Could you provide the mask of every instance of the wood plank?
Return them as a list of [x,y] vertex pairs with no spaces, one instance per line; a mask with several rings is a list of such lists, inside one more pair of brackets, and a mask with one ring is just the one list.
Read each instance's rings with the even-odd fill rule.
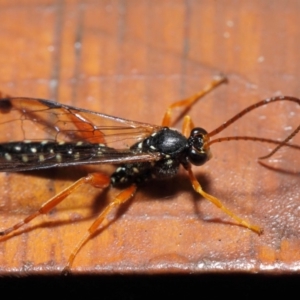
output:
[[[300,8],[298,1],[235,1],[174,1],[118,0],[92,1],[15,0],[0,2],[1,27],[0,32],[0,82],[2,91],[11,95],[52,99],[58,102],[135,120],[159,124],[168,105],[201,90],[216,74],[225,73],[231,84],[219,88],[196,105],[190,113],[196,125],[212,130],[249,105],[261,99],[278,95],[292,95],[300,98],[299,76],[300,30],[298,23]],[[85,245],[76,258],[72,271],[91,273],[179,273],[236,272],[282,273],[298,271],[300,266],[299,181],[299,164],[297,152],[285,149],[269,162],[277,171],[266,169],[256,163],[257,157],[268,152],[269,146],[240,141],[212,145],[213,159],[204,166],[194,169],[198,179],[206,191],[222,200],[224,204],[237,214],[264,229],[264,234],[259,236],[239,226],[217,208],[194,193],[184,170],[174,179],[161,182],[154,181],[142,187],[132,202],[110,218],[111,223]],[[80,238],[116,191],[101,192],[85,186],[66,200],[51,213],[36,220],[14,235],[0,243],[0,274],[59,273],[65,265],[69,255]],[[0,173],[2,192],[0,198],[0,229],[6,228],[38,208],[41,204],[78,178],[85,175],[92,168],[65,168],[39,172],[12,174]],[[295,104],[281,103],[258,110],[226,130],[221,136],[240,135],[262,136],[282,140],[297,124],[299,109]],[[109,174],[114,168],[98,167]],[[293,141],[299,145],[299,137]]]

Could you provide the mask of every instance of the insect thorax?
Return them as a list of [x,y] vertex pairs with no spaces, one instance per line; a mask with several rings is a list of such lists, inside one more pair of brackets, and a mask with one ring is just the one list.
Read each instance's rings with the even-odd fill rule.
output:
[[186,157],[185,153],[188,147],[187,139],[180,133],[178,131],[167,128],[164,128],[159,131],[154,133],[142,141],[132,146],[131,149],[137,153],[142,152],[159,152],[162,158],[158,161],[124,164],[118,167],[111,177],[111,185],[117,185],[127,183],[136,183],[138,184],[154,178],[163,179],[172,177],[177,174],[180,164],[186,162]]

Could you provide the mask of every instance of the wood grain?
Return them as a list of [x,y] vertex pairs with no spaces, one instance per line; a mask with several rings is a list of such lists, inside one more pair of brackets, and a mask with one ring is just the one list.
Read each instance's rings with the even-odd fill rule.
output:
[[[196,125],[212,130],[249,105],[261,99],[277,95],[292,95],[300,98],[300,55],[299,1],[212,1],[174,0],[170,1],[122,0],[85,1],[75,0],[12,0],[0,2],[0,66],[0,82],[2,91],[11,95],[44,98],[134,120],[159,124],[168,105],[201,89],[217,74],[222,73],[228,77],[229,85],[220,87],[197,104],[190,113]],[[109,224],[87,243],[76,258],[72,271],[76,273],[183,273],[236,272],[281,273],[300,272],[300,231],[299,210],[300,196],[298,154],[286,148],[269,162],[276,170],[270,170],[257,164],[257,157],[268,152],[269,146],[246,142],[230,142],[212,146],[214,158],[201,168],[194,168],[197,177],[206,191],[222,200],[224,204],[240,216],[264,228],[264,234],[259,236],[237,225],[213,205],[195,194],[184,170],[174,179],[162,182],[152,182],[141,188],[133,201],[109,218]],[[65,265],[69,255],[80,238],[116,191],[97,191],[90,187],[83,187],[46,216],[40,218],[0,243],[0,274],[14,274],[59,273]],[[45,201],[78,178],[88,173],[91,168],[66,168],[32,173],[0,174],[2,192],[0,196],[0,228],[7,228],[36,209]],[[294,104],[282,103],[264,108],[244,118],[220,136],[247,135],[283,139],[299,123],[299,108]],[[114,168],[98,168],[109,174]]]

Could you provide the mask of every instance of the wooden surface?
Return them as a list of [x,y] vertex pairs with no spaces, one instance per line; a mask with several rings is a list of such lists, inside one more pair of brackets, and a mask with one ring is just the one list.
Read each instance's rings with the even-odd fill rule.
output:
[[[1,0],[0,5],[0,80],[1,90],[12,95],[44,98],[134,120],[160,124],[164,111],[169,104],[194,93],[206,85],[215,74],[225,73],[231,84],[219,88],[196,105],[190,113],[196,125],[212,130],[247,106],[261,99],[277,95],[292,95],[300,98],[300,52],[299,1],[206,1],[178,0],[167,1],[122,0],[108,1]],[[194,169],[198,179],[206,191],[222,200],[224,204],[237,214],[264,229],[264,234],[259,236],[237,225],[213,205],[195,194],[184,170],[174,179],[162,182],[152,182],[141,188],[132,203],[109,217],[111,224],[86,244],[75,259],[72,272],[99,273],[181,273],[236,272],[281,273],[300,272],[300,227],[299,208],[300,198],[298,153],[285,149],[269,162],[276,170],[269,170],[259,165],[256,158],[268,152],[269,147],[247,142],[229,142],[212,146],[214,158],[204,166]],[[61,273],[72,250],[94,219],[116,191],[101,192],[85,186],[61,204],[51,214],[40,218],[0,244],[0,274]],[[81,176],[86,174],[91,168],[67,168],[40,172],[16,174],[0,174],[0,229],[7,228],[39,207],[42,203]],[[283,103],[258,110],[224,132],[221,136],[246,135],[283,139],[298,124],[300,109],[294,104]],[[105,173],[114,168],[104,168]],[[300,144],[300,137],[293,142]]]

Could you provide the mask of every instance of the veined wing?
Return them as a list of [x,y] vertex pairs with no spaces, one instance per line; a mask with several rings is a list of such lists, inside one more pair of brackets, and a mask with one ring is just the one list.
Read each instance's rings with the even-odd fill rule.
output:
[[124,119],[107,115],[46,100],[29,98],[7,98],[0,100],[0,171],[15,171],[28,170],[70,165],[105,163],[119,163],[157,160],[160,153],[143,153],[139,151],[133,151],[130,147],[162,128],[158,126]]

